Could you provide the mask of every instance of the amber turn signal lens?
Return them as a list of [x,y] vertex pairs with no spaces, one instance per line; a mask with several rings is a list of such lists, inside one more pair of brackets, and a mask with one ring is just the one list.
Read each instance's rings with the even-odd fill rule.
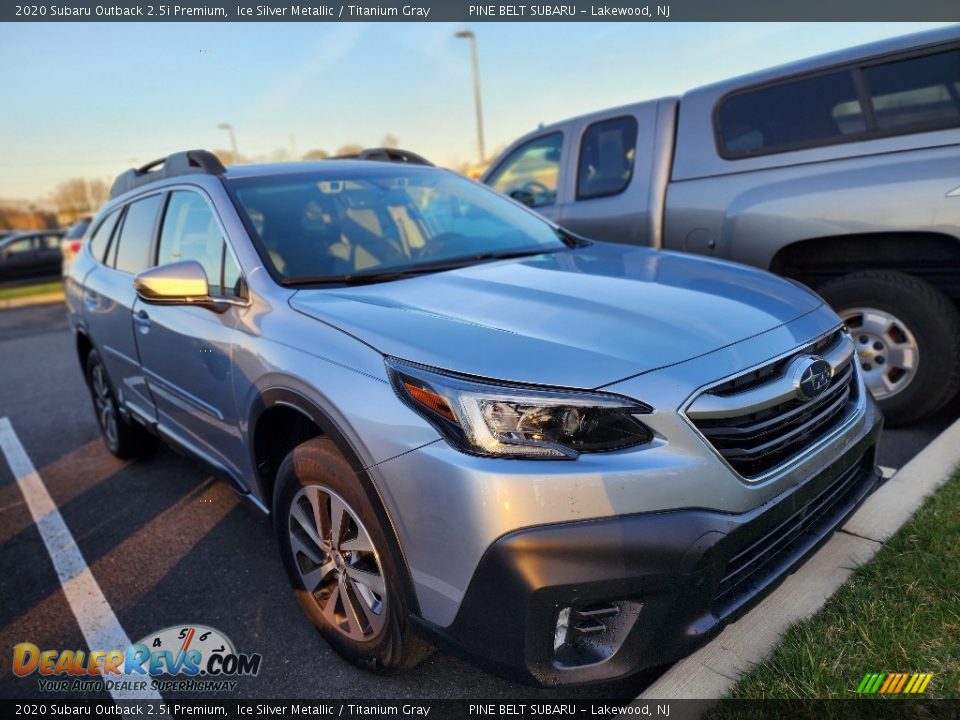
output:
[[456,416],[445,399],[438,394],[430,390],[412,384],[408,382],[404,382],[405,388],[412,398],[434,412],[454,422],[457,422]]

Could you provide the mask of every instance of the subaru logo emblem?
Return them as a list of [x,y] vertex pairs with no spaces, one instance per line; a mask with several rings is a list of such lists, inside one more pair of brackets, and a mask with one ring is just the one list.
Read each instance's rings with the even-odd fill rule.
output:
[[802,356],[794,361],[791,366],[791,373],[797,399],[808,401],[820,396],[829,386],[833,376],[833,368],[827,361],[820,357],[814,356]]

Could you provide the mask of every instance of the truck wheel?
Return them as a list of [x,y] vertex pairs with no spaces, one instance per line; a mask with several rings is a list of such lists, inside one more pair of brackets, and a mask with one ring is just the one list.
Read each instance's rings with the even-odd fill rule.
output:
[[433,649],[413,633],[399,573],[387,551],[387,541],[367,494],[359,484],[349,464],[328,438],[315,438],[304,442],[288,454],[278,470],[274,524],[283,560],[296,598],[307,616],[334,649],[347,660],[368,670],[383,673],[411,668],[428,656]]
[[96,350],[91,350],[86,358],[85,373],[88,387],[90,391],[99,427],[107,449],[118,458],[125,459],[146,456],[155,450],[158,443],[157,439],[138,423],[125,418],[120,414],[113,390],[105,368]]
[[833,280],[817,290],[845,321],[857,346],[861,371],[867,386],[879,403],[889,426],[903,425],[923,418],[937,411],[955,395],[960,387],[960,316],[957,309],[945,295],[925,281],[903,273],[877,270],[853,273]]

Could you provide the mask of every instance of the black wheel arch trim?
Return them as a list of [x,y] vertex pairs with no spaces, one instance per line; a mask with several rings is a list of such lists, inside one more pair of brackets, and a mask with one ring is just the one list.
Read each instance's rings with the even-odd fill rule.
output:
[[388,541],[388,552],[399,572],[407,605],[413,615],[420,615],[420,608],[412,580],[412,575],[400,542],[396,528],[377,487],[360,458],[359,454],[334,420],[317,403],[298,392],[285,387],[270,387],[260,392],[254,401],[249,416],[248,433],[248,444],[259,493],[264,500],[270,502],[270,509],[276,521],[276,516],[273,512],[277,487],[275,482],[268,498],[256,464],[253,436],[260,417],[266,410],[279,406],[284,406],[299,412],[312,421],[343,455],[346,459],[367,496]]

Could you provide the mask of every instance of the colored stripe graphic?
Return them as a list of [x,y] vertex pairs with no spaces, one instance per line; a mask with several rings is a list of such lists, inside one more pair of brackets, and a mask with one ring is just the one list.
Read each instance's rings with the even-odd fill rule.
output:
[[859,694],[918,694],[923,693],[933,677],[933,673],[866,673],[855,691]]

